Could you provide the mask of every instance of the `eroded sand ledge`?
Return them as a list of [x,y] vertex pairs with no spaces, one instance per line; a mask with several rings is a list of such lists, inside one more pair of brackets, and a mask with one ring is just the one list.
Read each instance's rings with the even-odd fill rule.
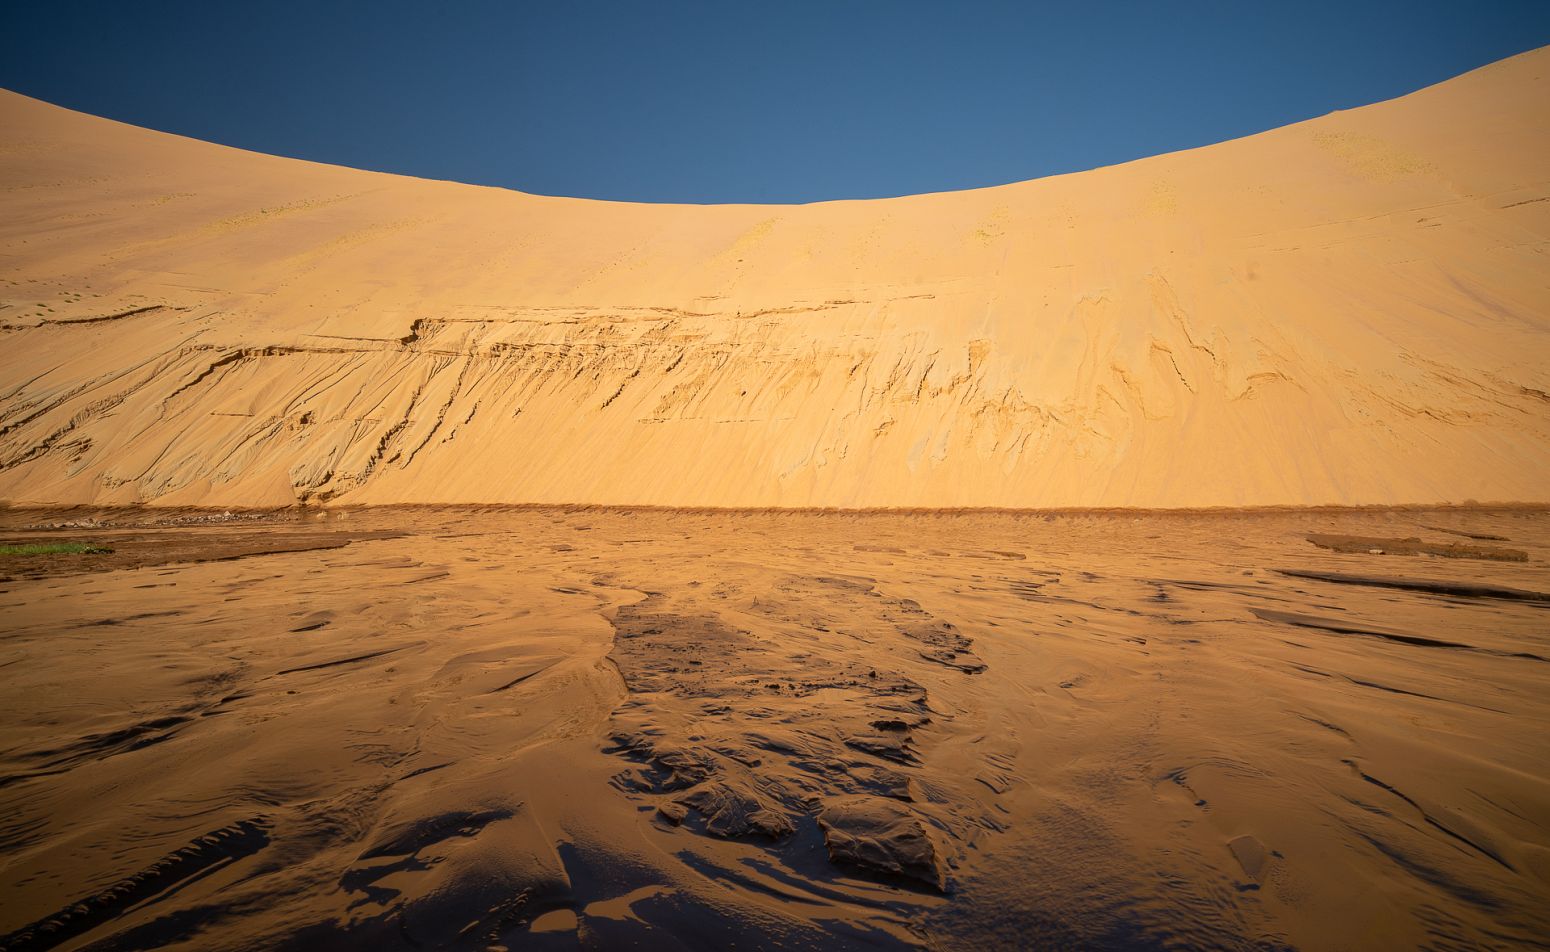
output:
[[[169,511],[0,512],[0,540],[91,540],[115,552],[6,561],[0,573],[0,946],[98,946],[609,948],[628,941],[979,948],[992,944],[1229,948],[1526,944],[1547,933],[1550,889],[1550,512],[1533,509],[1335,512],[852,514],[400,508],[217,516]],[[1443,542],[1490,536],[1529,555],[1523,562],[1333,551],[1308,542],[1310,534]]]
[[1545,279],[1550,221],[1550,53],[1540,49],[1405,97],[1226,143],[1094,171],[969,192],[799,206],[662,206],[581,201],[374,174],[241,152],[83,116],[6,93],[0,99],[0,501],[260,505],[310,501],[570,503],[802,507],[1151,506],[1550,502],[1550,290]]

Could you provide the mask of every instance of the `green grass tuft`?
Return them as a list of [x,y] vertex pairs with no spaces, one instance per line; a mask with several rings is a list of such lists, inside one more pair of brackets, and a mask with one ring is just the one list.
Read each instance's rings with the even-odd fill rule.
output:
[[75,542],[55,543],[0,544],[0,556],[28,556],[62,554],[107,554],[113,552],[111,548],[95,544]]

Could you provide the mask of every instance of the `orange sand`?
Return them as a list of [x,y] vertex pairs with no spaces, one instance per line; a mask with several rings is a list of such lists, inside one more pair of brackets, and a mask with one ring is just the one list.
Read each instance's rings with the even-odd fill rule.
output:
[[1550,50],[1538,50],[1405,97],[1226,143],[1098,170],[976,191],[801,206],[663,206],[573,200],[376,174],[258,155],[147,131],[0,93],[0,501],[282,505],[295,501],[576,503],[794,507],[1151,506],[1550,502],[1550,176]]

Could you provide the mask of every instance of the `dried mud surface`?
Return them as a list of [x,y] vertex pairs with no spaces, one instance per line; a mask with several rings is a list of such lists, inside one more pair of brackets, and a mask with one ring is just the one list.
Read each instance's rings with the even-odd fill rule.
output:
[[[714,512],[588,509],[387,508],[314,512],[0,510],[0,541],[83,541],[111,546],[111,554],[4,558],[0,582],[0,948],[1092,948],[1544,948],[1550,913],[1550,512],[1522,510],[995,514]],[[1464,538],[1523,551],[1524,562],[1432,555]],[[1308,537],[1421,541],[1421,546],[1329,550]]]

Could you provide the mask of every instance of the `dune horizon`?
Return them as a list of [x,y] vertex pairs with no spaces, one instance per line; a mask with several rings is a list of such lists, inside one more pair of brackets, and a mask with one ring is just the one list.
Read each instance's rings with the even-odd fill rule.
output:
[[1402,97],[1227,142],[1078,173],[968,191],[797,205],[676,205],[555,198],[275,158],[97,119],[8,93],[0,96],[5,300],[0,303],[0,500],[9,505],[286,506],[296,504],[551,504],[745,508],[1172,508],[1550,503],[1550,294],[1542,258],[1550,244],[1550,188],[1537,157],[1550,151],[1550,48],[1525,53]]

